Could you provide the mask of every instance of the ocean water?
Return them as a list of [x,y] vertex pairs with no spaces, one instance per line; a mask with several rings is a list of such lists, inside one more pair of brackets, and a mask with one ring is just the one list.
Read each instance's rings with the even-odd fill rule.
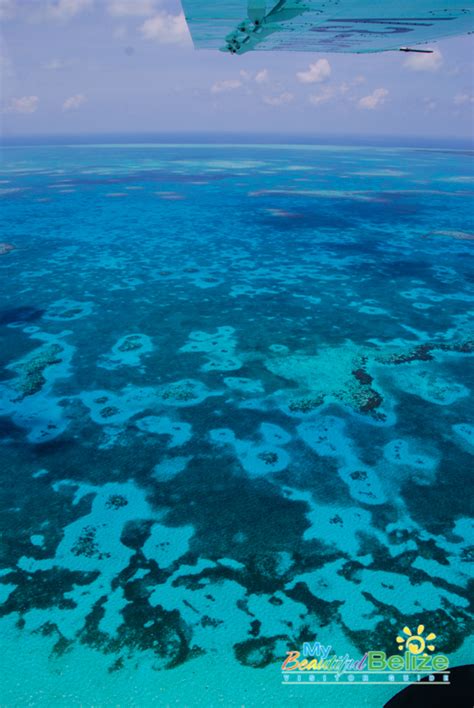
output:
[[436,635],[436,650],[449,656],[452,664],[468,663],[472,622],[468,589],[473,556],[472,481],[474,442],[473,387],[474,226],[472,153],[462,150],[285,146],[111,145],[8,147],[2,155],[0,194],[3,233],[0,248],[0,379],[2,568],[0,575],[1,706],[291,705],[382,706],[401,686],[298,686],[282,684],[281,661],[306,640],[332,646],[334,652],[358,658],[370,649],[398,653],[397,634],[422,624]]

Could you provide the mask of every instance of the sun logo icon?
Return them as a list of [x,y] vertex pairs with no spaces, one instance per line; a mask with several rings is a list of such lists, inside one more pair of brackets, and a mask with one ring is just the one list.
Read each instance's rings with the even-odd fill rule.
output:
[[425,636],[423,636],[425,629],[424,625],[420,624],[415,634],[406,626],[403,628],[402,633],[407,636],[397,636],[396,639],[397,644],[400,651],[407,650],[412,654],[417,655],[422,654],[427,657],[426,648],[431,652],[435,651],[435,646],[431,643],[426,643],[435,640],[436,636],[432,631]]

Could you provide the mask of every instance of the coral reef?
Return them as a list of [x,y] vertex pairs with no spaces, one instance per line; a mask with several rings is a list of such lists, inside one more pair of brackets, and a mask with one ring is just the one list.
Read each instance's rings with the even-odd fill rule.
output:
[[47,368],[53,366],[62,362],[61,354],[65,351],[61,345],[56,343],[44,346],[30,357],[14,366],[18,374],[18,377],[15,383],[16,390],[20,392],[22,398],[36,394],[42,389],[46,382],[44,373]]

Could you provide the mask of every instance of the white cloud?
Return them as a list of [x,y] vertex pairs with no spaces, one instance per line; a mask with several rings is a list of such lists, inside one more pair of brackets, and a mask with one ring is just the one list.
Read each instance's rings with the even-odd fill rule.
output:
[[318,106],[328,102],[336,95],[336,89],[332,87],[326,87],[317,94],[312,94],[309,96],[309,100],[313,105]]
[[228,91],[234,90],[240,88],[242,85],[242,81],[235,79],[224,80],[218,81],[213,84],[211,88],[211,92],[215,94]]
[[297,72],[296,76],[300,83],[319,83],[327,80],[331,74],[331,68],[327,59],[320,59],[313,64],[310,64],[307,71]]
[[230,91],[243,87],[248,95],[252,94],[252,84],[255,83],[259,85],[263,85],[267,83],[269,79],[269,73],[267,69],[262,69],[254,73],[243,69],[239,71],[239,79],[227,79],[215,82],[211,87],[211,92],[215,94],[223,92]]
[[344,82],[338,85],[331,84],[321,87],[317,93],[310,94],[308,98],[310,103],[316,106],[318,106],[338,99],[351,102],[355,100],[351,92],[352,88],[360,83],[360,80],[357,78],[348,82]]
[[262,69],[256,74],[254,79],[256,83],[260,84],[264,83],[268,81],[269,73],[267,69]]
[[37,110],[38,106],[39,100],[38,96],[25,96],[17,98],[11,98],[9,103],[6,109],[6,112],[29,114],[29,113],[33,113]]
[[169,14],[165,12],[161,12],[146,20],[141,27],[141,32],[145,39],[150,40],[154,40],[164,44],[180,44],[190,42],[190,37],[185,18],[183,13],[176,15]]
[[459,106],[474,103],[474,97],[473,95],[466,92],[464,93],[458,93],[454,98],[454,104]]
[[115,17],[150,17],[156,10],[157,3],[153,0],[109,0],[107,7],[109,14]]
[[76,110],[82,105],[86,102],[86,96],[83,94],[77,94],[70,97],[65,100],[62,106],[63,111]]
[[403,66],[414,71],[429,71],[433,72],[439,70],[443,63],[443,57],[441,53],[437,48],[432,53],[428,54],[422,53],[410,53],[407,57]]
[[262,69],[254,74],[246,70],[240,70],[239,74],[244,82],[251,82],[253,81],[258,84],[263,84],[267,82],[269,78],[269,73],[267,69]]
[[289,103],[294,100],[294,95],[289,92],[284,92],[276,96],[264,96],[263,99],[264,103],[271,106],[278,106]]
[[366,96],[360,99],[358,103],[358,106],[363,109],[373,110],[385,102],[385,100],[389,93],[388,89],[382,88],[378,88],[373,91],[372,94]]

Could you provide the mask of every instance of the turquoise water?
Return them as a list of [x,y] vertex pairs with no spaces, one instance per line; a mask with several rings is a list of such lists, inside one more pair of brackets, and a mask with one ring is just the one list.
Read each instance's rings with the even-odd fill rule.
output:
[[282,686],[280,667],[287,651],[316,640],[357,658],[370,649],[397,653],[396,634],[422,624],[437,635],[435,647],[459,664],[469,660],[467,639],[472,629],[468,589],[472,556],[473,356],[474,247],[472,154],[467,151],[299,146],[101,146],[11,147],[4,151],[0,189],[3,229],[0,248],[1,334],[0,418],[3,570],[0,575],[0,625],[2,648],[1,705],[312,705],[339,706],[350,699],[352,705],[382,706],[396,687]]

